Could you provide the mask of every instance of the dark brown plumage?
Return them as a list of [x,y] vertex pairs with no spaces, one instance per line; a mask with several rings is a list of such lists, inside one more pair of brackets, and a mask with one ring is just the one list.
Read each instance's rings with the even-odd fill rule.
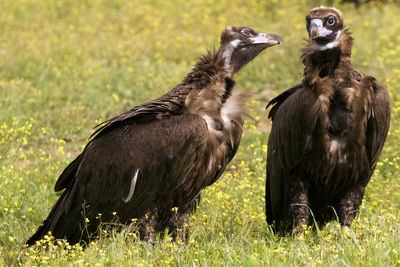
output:
[[353,40],[349,31],[343,27],[342,13],[338,9],[321,7],[311,10],[306,19],[310,39],[303,50],[304,78],[301,84],[296,85],[275,98],[267,106],[272,106],[269,115],[273,122],[268,144],[266,195],[266,217],[269,224],[275,222],[278,229],[287,230],[313,222],[310,209],[318,222],[323,223],[337,218],[343,226],[350,226],[361,203],[365,188],[373,172],[382,149],[389,128],[390,116],[390,100],[387,90],[376,82],[374,77],[362,75],[353,68],[350,59]]
[[184,232],[190,213],[195,207],[203,188],[215,182],[220,176],[228,163],[235,154],[241,138],[243,121],[241,116],[244,99],[244,94],[231,92],[234,85],[233,76],[238,70],[266,48],[279,43],[281,39],[275,35],[258,33],[248,28],[240,27],[228,27],[221,34],[221,48],[216,52],[204,55],[183,81],[172,90],[159,98],[136,107],[127,112],[105,122],[100,125],[83,151],[62,173],[55,186],[56,192],[65,189],[41,227],[26,243],[32,245],[50,231],[55,238],[65,238],[72,244],[81,241],[87,242],[98,235],[99,222],[112,222],[115,211],[119,224],[129,224],[135,217],[142,239],[153,242],[155,233],[168,229],[175,238],[182,228]]

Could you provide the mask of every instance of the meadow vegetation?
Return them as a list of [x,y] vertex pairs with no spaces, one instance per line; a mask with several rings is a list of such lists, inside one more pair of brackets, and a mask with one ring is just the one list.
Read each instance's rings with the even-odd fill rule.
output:
[[[388,138],[376,170],[367,188],[359,216],[349,231],[343,231],[336,221],[324,227],[306,230],[303,236],[278,236],[266,225],[264,213],[264,192],[267,140],[270,127],[265,109],[266,102],[280,92],[301,81],[303,68],[299,57],[307,36],[304,17],[312,7],[319,6],[320,1],[194,0],[161,1],[157,0],[84,0],[47,1],[31,0],[1,0],[0,5],[0,265],[102,266],[131,264],[137,266],[191,265],[195,266],[232,265],[236,266],[285,265],[393,266],[400,265],[400,148],[400,35],[399,6],[394,4],[366,4],[357,9],[351,4],[343,5],[334,1],[321,1],[326,5],[334,5],[342,9],[346,23],[355,38],[352,63],[363,73],[373,75],[388,88],[392,102],[392,122]],[[284,45],[268,49],[241,71],[237,78],[236,90],[251,92],[253,97],[249,104],[249,111],[256,120],[246,120],[243,138],[237,155],[218,182],[204,191],[199,207],[191,219],[191,234],[184,249],[179,241],[173,243],[169,237],[159,239],[153,247],[138,240],[128,227],[119,232],[105,230],[104,236],[85,250],[78,246],[71,246],[60,241],[49,247],[43,244],[24,250],[24,243],[43,221],[59,194],[53,192],[55,182],[61,172],[82,149],[96,124],[166,92],[180,82],[200,55],[218,45],[219,34],[226,25],[249,26],[259,31],[280,34]]]

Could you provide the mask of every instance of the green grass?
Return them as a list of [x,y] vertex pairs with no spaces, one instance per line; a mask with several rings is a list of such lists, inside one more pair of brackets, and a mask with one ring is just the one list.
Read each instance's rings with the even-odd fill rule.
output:
[[[301,49],[307,37],[304,17],[312,7],[320,5],[318,1],[230,1],[224,0],[168,1],[70,0],[66,1],[2,0],[0,4],[0,265],[122,265],[131,264],[147,266],[172,265],[232,265],[257,266],[264,265],[393,266],[400,265],[400,184],[399,180],[400,148],[400,37],[399,6],[389,4],[384,6],[366,5],[356,10],[352,5],[335,5],[343,10],[346,23],[354,33],[353,65],[362,72],[373,75],[389,89],[392,100],[392,123],[387,141],[376,170],[366,192],[359,216],[350,231],[344,233],[336,221],[317,231],[308,229],[302,237],[280,237],[275,235],[265,223],[264,212],[264,195],[266,147],[270,125],[264,108],[268,100],[279,92],[301,81],[303,67],[299,58]],[[237,77],[236,89],[253,93],[249,108],[256,121],[246,120],[244,135],[237,155],[218,182],[203,192],[201,205],[191,219],[191,235],[185,248],[167,238],[161,239],[154,246],[138,241],[126,228],[120,233],[112,232],[82,252],[82,247],[56,246],[50,251],[41,246],[22,251],[24,243],[47,215],[58,196],[53,190],[56,179],[69,162],[82,150],[96,123],[163,94],[180,82],[200,55],[218,44],[219,34],[226,25],[238,25],[249,26],[259,31],[280,34],[285,44],[267,50],[242,70]]]

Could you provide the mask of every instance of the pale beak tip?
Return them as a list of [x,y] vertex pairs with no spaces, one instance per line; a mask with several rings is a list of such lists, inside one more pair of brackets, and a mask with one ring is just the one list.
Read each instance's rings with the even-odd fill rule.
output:
[[277,35],[273,35],[272,34],[273,38],[274,39],[270,40],[270,44],[273,45],[277,45],[277,44],[281,45],[283,43],[281,37]]

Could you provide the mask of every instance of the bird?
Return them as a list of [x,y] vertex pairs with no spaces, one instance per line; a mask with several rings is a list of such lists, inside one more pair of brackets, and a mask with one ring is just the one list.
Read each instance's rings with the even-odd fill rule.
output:
[[301,233],[306,226],[324,225],[330,221],[337,220],[343,228],[350,228],[361,204],[366,187],[375,168],[389,129],[391,108],[389,95],[387,89],[378,83],[374,77],[362,74],[353,67],[351,61],[351,49],[354,41],[350,30],[345,26],[342,12],[336,8],[320,6],[311,10],[306,17],[306,26],[309,37],[303,49],[301,58],[304,66],[304,76],[302,82],[283,92],[268,103],[267,108],[271,107],[268,116],[272,121],[272,127],[268,140],[266,174],[265,212],[268,225],[282,233]]
[[153,243],[156,233],[168,231],[174,239],[180,237],[185,238],[188,233],[187,226],[190,214],[196,207],[203,189],[217,181],[237,151],[243,130],[243,118],[246,93],[234,92],[234,74],[265,49],[281,43],[281,38],[277,35],[260,33],[248,27],[227,27],[221,33],[219,50],[209,51],[202,56],[182,82],[161,97],[135,107],[124,113],[99,124],[84,149],[64,170],[59,177],[54,188],[56,192],[64,190],[52,208],[47,218],[27,242],[28,246],[32,245],[49,233],[56,239],[65,239],[70,244],[88,244],[99,235],[99,226],[116,220],[119,225],[134,224],[142,240]]

